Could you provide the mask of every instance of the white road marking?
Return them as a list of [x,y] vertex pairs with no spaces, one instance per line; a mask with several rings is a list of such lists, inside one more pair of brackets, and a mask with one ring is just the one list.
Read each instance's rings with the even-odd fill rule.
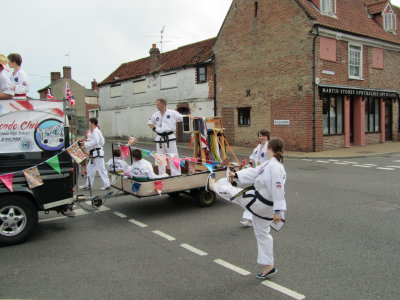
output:
[[310,159],[301,159],[304,161],[313,161]]
[[73,212],[74,212],[76,216],[84,215],[88,214],[88,212],[81,208],[77,209],[74,209]]
[[395,160],[392,162],[399,163],[400,163],[400,160]]
[[336,162],[340,160],[333,159],[329,159],[329,161],[334,162]]
[[56,217],[45,219],[39,220],[39,222],[44,222],[56,220],[68,218],[65,216],[58,216],[60,217]]
[[363,164],[367,166],[375,167],[378,165],[375,164]]
[[382,167],[378,167],[375,169],[384,170],[396,170],[393,168],[388,168]]
[[342,162],[353,164],[359,164],[357,162],[345,161]]
[[288,296],[297,300],[302,300],[306,298],[305,296],[289,289],[282,286],[273,282],[268,280],[264,280],[262,283],[262,284],[275,290],[285,294]]
[[172,241],[176,240],[175,238],[169,235],[158,230],[156,230],[152,231],[152,232],[170,241]]
[[221,259],[215,259],[214,262],[229,269],[238,273],[245,276],[251,274],[250,272],[234,265],[227,262]]
[[350,163],[344,162],[336,162],[334,164],[343,165],[347,165]]
[[148,225],[136,220],[132,219],[128,220],[129,222],[134,224],[138,226],[143,228],[148,226]]
[[392,168],[400,168],[400,166],[387,166],[385,167]]
[[126,218],[127,216],[126,215],[121,213],[117,211],[115,211],[112,213],[121,218]]
[[98,210],[95,212],[106,211],[110,210],[110,208],[103,205],[97,208]]
[[321,163],[329,163],[329,161],[320,160],[316,160],[316,162]]
[[181,244],[180,246],[196,254],[201,256],[205,256],[209,254],[205,252],[192,246],[188,244]]
[[353,165],[353,166],[358,167],[369,168],[373,166],[365,165]]

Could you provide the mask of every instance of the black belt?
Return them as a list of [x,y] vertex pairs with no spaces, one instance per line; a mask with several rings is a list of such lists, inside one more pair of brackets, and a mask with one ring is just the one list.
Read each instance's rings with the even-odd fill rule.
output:
[[176,140],[176,138],[170,139],[169,140],[169,135],[173,134],[173,131],[169,131],[160,133],[157,132],[155,133],[161,137],[161,140],[159,141],[155,141],[155,143],[159,143],[160,144],[160,148],[162,148],[162,144],[165,143],[167,143],[167,147],[169,148],[169,142],[172,141]]
[[[95,149],[91,149],[89,152],[89,158],[92,159],[99,157],[102,158],[105,156],[100,156],[100,152],[101,148],[93,148]],[[96,156],[93,156],[93,154],[96,150],[97,154]]]
[[[273,202],[262,197],[258,191],[256,190],[254,186],[249,186],[244,189],[240,192],[234,196],[230,198],[230,202],[241,196],[244,198],[252,198],[252,200],[246,205],[246,209],[248,210],[254,215],[262,219],[263,219],[267,220],[272,222],[273,218],[263,217],[257,214],[250,208],[255,202],[257,200],[268,206],[273,206]],[[246,194],[247,192],[252,190],[256,191],[255,192],[255,194]]]

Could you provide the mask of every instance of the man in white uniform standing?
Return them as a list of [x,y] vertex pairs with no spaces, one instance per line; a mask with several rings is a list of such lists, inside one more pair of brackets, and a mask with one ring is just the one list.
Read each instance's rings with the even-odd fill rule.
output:
[[21,55],[14,53],[8,55],[9,65],[11,69],[12,67],[14,71],[11,76],[11,80],[13,87],[14,95],[15,93],[14,99],[26,99],[27,95],[29,91],[29,82],[28,77],[25,71],[21,69],[22,62],[22,58]]
[[3,70],[7,70],[6,66],[8,62],[8,60],[4,55],[0,54],[0,100],[3,100],[12,99],[14,93],[12,89],[12,84],[9,78],[4,74]]
[[[156,144],[157,153],[167,155],[171,157],[178,157],[178,152],[176,144],[176,138],[175,134],[176,128],[176,122],[183,122],[183,115],[173,110],[167,109],[167,103],[165,99],[158,99],[156,103],[158,111],[152,115],[148,122],[149,127],[157,134],[154,141]],[[172,159],[169,159],[169,165],[171,172],[171,176],[181,175],[181,170],[179,165],[178,169],[173,163]],[[159,169],[159,173],[160,175],[165,173],[165,167],[161,166]],[[186,115],[190,118],[192,118],[192,115]]]
[[104,152],[103,148],[105,141],[103,136],[98,126],[98,122],[97,118],[90,118],[89,121],[90,130],[90,134],[88,134],[88,139],[84,143],[84,147],[89,150],[90,157],[89,162],[87,166],[87,170],[88,176],[85,185],[79,187],[82,189],[88,189],[93,186],[94,179],[97,171],[98,171],[103,182],[102,190],[106,190],[110,189],[110,183],[105,166],[104,161]]

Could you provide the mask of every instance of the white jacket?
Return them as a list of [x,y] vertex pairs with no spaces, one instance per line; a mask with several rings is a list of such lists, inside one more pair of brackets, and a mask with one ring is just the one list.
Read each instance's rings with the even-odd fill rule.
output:
[[253,184],[257,192],[265,199],[273,202],[273,206],[268,206],[260,201],[256,201],[253,205],[254,210],[261,212],[265,216],[271,216],[275,210],[286,210],[287,209],[286,205],[284,187],[286,180],[286,173],[283,165],[275,157],[270,160],[266,161],[256,168],[248,168],[237,172],[238,180],[236,181],[240,184]]
[[114,160],[112,157],[107,163],[107,170],[111,172],[113,172],[114,171],[114,167],[115,165],[115,172],[122,172],[128,169],[128,164],[123,160],[119,157],[114,157]]

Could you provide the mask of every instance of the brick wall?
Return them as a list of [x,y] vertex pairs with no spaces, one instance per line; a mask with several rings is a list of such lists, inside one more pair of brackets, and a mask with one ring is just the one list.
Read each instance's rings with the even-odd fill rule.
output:
[[[311,23],[295,1],[285,0],[278,1],[272,0],[258,1],[257,17],[255,16],[254,1],[244,0],[235,0],[222,27],[214,49],[216,56],[217,90],[217,100],[218,114],[224,115],[223,111],[233,112],[233,123],[231,128],[226,126],[227,132],[236,145],[245,145],[252,144],[256,139],[256,132],[260,129],[265,128],[271,131],[272,136],[280,136],[285,140],[285,149],[312,151],[312,105],[313,101],[312,70],[312,46]],[[241,107],[251,107],[251,126],[238,127],[237,109]],[[274,120],[290,120],[290,126],[273,126]]]
[[332,150],[340,148],[344,148],[344,143],[345,139],[344,135],[334,135],[332,136],[325,136],[323,140],[323,149],[326,150]]

